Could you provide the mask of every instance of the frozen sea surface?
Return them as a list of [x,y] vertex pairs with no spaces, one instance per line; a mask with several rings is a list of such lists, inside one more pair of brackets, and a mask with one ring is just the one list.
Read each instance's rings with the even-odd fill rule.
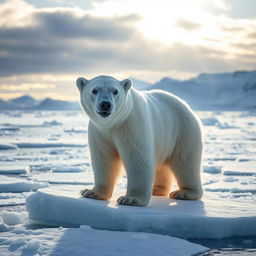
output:
[[[0,113],[0,232],[0,255],[69,255],[69,248],[74,252],[80,250],[89,252],[93,250],[97,251],[99,246],[92,238],[96,237],[100,240],[106,237],[110,246],[103,247],[106,252],[110,252],[114,255],[124,255],[140,253],[141,247],[136,251],[132,248],[124,246],[124,241],[130,244],[140,243],[148,255],[178,255],[177,250],[183,255],[199,254],[206,251],[206,246],[211,249],[206,255],[255,255],[256,239],[248,230],[256,230],[255,222],[256,214],[255,206],[256,188],[256,112],[197,112],[204,126],[204,151],[202,179],[205,191],[204,201],[211,201],[211,211],[215,210],[214,214],[220,217],[229,211],[229,207],[235,204],[237,209],[241,208],[233,217],[232,227],[239,227],[245,221],[250,227],[232,235],[232,231],[228,225],[228,218],[222,218],[222,223],[212,220],[210,227],[222,230],[223,234],[230,234],[224,239],[211,239],[186,236],[193,244],[179,238],[157,234],[130,232],[98,231],[85,226],[78,228],[47,228],[39,221],[29,219],[25,204],[27,197],[32,198],[37,195],[34,191],[61,191],[65,197],[65,185],[67,194],[76,195],[83,186],[93,186],[93,175],[90,167],[87,140],[87,128],[88,119],[80,112],[53,112],[49,111],[35,112],[4,112]],[[152,200],[160,208],[167,204],[166,209],[173,203],[166,198]],[[125,175],[118,184],[115,196],[126,188],[126,180]],[[83,234],[89,239],[87,244],[84,248],[79,238]],[[184,225],[182,232],[189,234],[189,226]],[[69,241],[70,238],[76,246],[76,250],[70,246]],[[155,247],[167,249],[155,252]],[[143,224],[151,217],[149,213]],[[216,200],[216,210],[215,208],[214,199]],[[195,232],[200,233],[200,229]]]

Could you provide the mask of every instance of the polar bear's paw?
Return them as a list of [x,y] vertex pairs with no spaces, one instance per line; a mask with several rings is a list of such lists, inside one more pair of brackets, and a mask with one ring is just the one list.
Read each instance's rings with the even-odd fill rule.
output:
[[185,189],[180,189],[182,190],[177,190],[170,193],[169,197],[173,199],[186,200],[197,200],[201,198],[202,194],[202,192],[193,190]]
[[88,189],[84,189],[80,191],[80,195],[83,197],[88,198],[100,200],[107,200],[107,198],[99,193],[98,193],[95,191],[91,189],[92,190]]
[[135,206],[139,206],[138,201],[135,197],[129,196],[122,196],[117,200],[118,204],[123,205]]

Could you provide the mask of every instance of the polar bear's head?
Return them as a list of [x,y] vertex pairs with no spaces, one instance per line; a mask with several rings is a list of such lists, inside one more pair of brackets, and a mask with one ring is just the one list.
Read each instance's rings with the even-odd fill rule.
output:
[[127,100],[127,95],[129,90],[131,86],[131,80],[127,79],[120,81],[112,77],[106,76],[99,76],[89,80],[81,77],[77,79],[76,83],[78,88],[80,92],[80,101],[83,109],[92,120],[96,121],[103,120],[101,119],[107,120],[112,118],[116,115],[121,113]]

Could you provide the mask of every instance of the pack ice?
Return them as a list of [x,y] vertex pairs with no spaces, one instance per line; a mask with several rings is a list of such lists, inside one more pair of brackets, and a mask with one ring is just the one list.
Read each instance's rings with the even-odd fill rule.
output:
[[[204,243],[206,237],[217,238],[240,236],[238,244],[231,239],[216,240],[229,249],[228,255],[233,252],[229,242],[234,247],[243,245],[247,248],[255,248],[256,218],[255,200],[256,190],[255,156],[256,152],[256,128],[255,111],[231,112],[223,111],[197,112],[204,124],[205,140],[202,179],[205,192],[202,201],[194,202],[169,200],[170,198],[154,197],[148,207],[141,208],[120,206],[116,205],[116,199],[125,193],[125,177],[118,185],[111,201],[96,201],[79,197],[79,190],[93,185],[93,173],[89,167],[89,158],[87,136],[85,128],[88,121],[81,112],[36,112],[6,111],[0,113],[0,245],[0,255],[62,255],[134,255],[196,255],[208,249],[179,238],[202,238],[196,241],[212,248],[211,243]],[[25,200],[28,195],[27,208],[31,219],[26,219],[27,213],[24,208]],[[57,228],[46,228],[39,223],[57,225]],[[164,234],[172,234],[179,237],[175,238]],[[58,228],[66,225],[72,228]],[[55,125],[55,118],[60,124]],[[90,229],[90,226],[101,230]],[[26,120],[30,121],[29,126]]]

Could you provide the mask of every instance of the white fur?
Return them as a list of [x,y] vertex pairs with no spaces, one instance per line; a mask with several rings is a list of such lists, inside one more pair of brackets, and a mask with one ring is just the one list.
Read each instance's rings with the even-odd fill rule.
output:
[[[81,104],[84,110],[88,114],[90,119],[88,131],[92,165],[95,179],[95,187],[91,190],[84,189],[81,193],[84,197],[106,200],[110,198],[115,184],[119,176],[122,165],[124,165],[128,180],[126,195],[118,199],[119,204],[144,206],[148,204],[152,194],[166,196],[170,194],[170,198],[183,199],[200,199],[202,195],[202,188],[200,178],[200,172],[202,144],[200,125],[197,119],[187,104],[172,94],[160,90],[146,91],[138,91],[130,87],[130,80],[119,81],[111,77],[100,76],[88,81],[83,78],[78,78],[77,83],[81,96]],[[109,99],[113,105],[113,110],[109,117],[105,118],[100,117],[95,111],[98,98],[92,95],[91,90],[96,87],[104,90],[105,95],[109,95]],[[179,189],[169,194],[175,176]],[[119,92],[118,97],[112,95],[113,88],[117,88]]]

